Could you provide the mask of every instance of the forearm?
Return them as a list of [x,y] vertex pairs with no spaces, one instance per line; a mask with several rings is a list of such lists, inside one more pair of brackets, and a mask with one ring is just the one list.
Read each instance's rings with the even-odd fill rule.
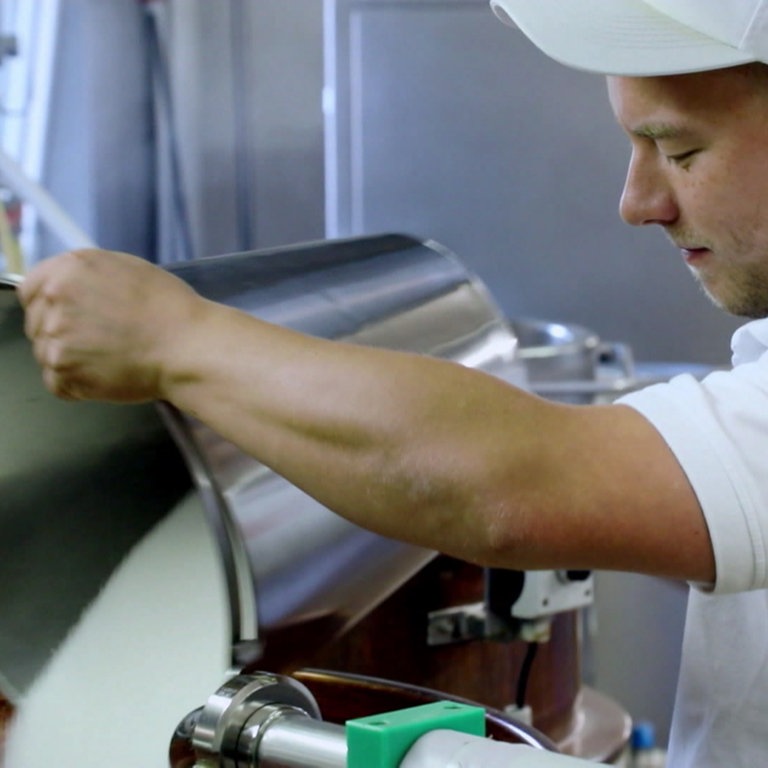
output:
[[471,434],[488,432],[488,393],[482,385],[507,386],[484,375],[479,381],[461,366],[425,357],[326,341],[265,324],[224,306],[207,304],[204,318],[190,328],[168,356],[162,396],[197,418],[341,514],[376,531],[466,556],[487,548],[483,540],[484,521],[478,517],[473,467],[483,463],[477,453],[481,447]]
[[364,527],[482,564],[520,568],[579,567],[632,570],[703,581],[713,578],[714,568],[706,528],[685,477],[657,433],[640,415],[624,407],[577,407],[554,404],[521,391],[493,377],[456,364],[427,357],[316,339],[268,325],[226,307],[207,305],[205,322],[188,331],[172,356],[165,378],[165,396],[335,511]]

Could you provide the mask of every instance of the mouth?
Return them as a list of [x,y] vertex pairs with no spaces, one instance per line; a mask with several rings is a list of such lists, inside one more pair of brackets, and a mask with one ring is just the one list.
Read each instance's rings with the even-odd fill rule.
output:
[[680,246],[680,251],[685,262],[690,265],[695,265],[701,262],[711,253],[710,249],[704,247],[686,246]]
[[685,227],[679,227],[677,228],[665,228],[665,234],[672,245],[678,249],[687,265],[694,266],[700,263],[712,254],[712,250],[706,245],[706,239],[698,236],[692,231]]

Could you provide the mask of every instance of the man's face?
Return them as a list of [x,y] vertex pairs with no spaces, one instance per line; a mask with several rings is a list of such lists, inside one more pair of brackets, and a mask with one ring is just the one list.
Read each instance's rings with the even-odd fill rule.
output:
[[768,317],[768,80],[742,67],[697,74],[648,78],[608,77],[608,89],[612,108],[620,125],[630,137],[632,153],[620,206],[621,217],[632,225],[659,224],[678,248],[692,273],[715,303],[733,314],[749,317]]

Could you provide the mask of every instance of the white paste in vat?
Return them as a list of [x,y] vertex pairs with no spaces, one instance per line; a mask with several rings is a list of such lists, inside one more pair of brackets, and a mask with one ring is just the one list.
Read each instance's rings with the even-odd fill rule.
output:
[[7,738],[5,768],[48,768],[52,765],[102,768],[106,765],[149,768],[168,768],[168,746],[175,727],[188,712],[202,705],[224,680],[229,662],[230,632],[226,589],[220,556],[196,494],[192,493],[134,548],[84,614],[19,704]]

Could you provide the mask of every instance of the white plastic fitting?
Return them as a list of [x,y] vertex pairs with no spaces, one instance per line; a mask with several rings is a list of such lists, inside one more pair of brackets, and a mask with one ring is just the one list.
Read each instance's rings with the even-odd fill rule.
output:
[[437,729],[427,733],[416,741],[400,764],[400,768],[594,768],[595,763],[577,758],[537,749],[524,745],[506,743],[454,731]]

